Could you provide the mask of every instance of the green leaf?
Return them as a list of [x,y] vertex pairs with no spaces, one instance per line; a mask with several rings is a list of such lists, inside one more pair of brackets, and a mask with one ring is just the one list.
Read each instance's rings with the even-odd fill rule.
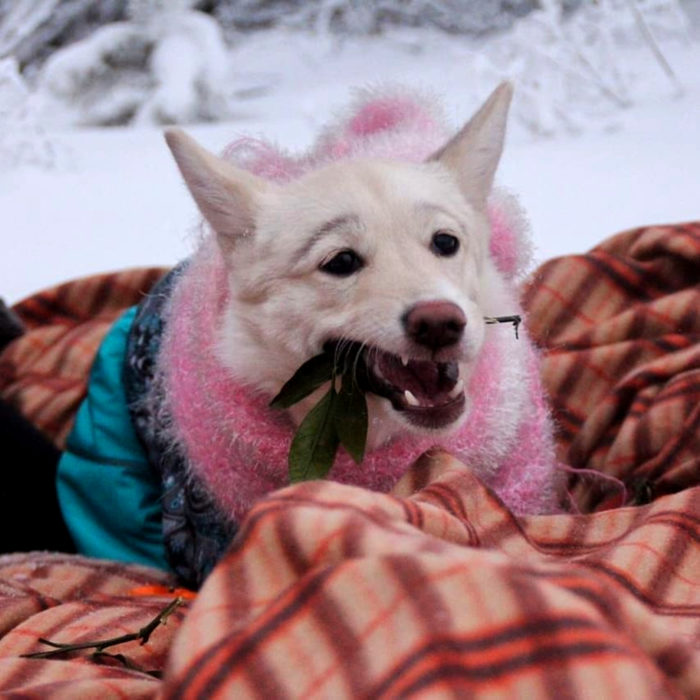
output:
[[332,386],[328,393],[311,410],[301,423],[293,439],[289,454],[289,474],[291,483],[325,477],[333,464],[339,443],[333,418],[334,408],[337,397],[335,390]]
[[334,369],[334,359],[329,353],[322,353],[305,362],[285,384],[277,395],[270,401],[270,407],[278,409],[286,409],[303,399],[332,378]]
[[356,463],[360,464],[363,460],[366,446],[368,423],[368,410],[365,395],[350,374],[344,374],[341,389],[335,402],[333,413],[335,430],[340,442]]

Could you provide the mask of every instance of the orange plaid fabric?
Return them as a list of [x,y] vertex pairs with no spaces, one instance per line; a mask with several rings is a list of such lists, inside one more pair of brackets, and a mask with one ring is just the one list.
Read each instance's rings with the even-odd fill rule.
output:
[[[37,638],[74,642],[136,631],[167,603],[170,582],[164,574],[135,567],[41,553],[0,558],[0,693],[25,697],[306,698],[478,697],[491,698],[700,698],[700,488],[698,476],[698,338],[700,310],[700,223],[639,229],[613,237],[586,255],[562,258],[544,264],[524,291],[531,331],[545,349],[543,375],[556,411],[560,458],[573,468],[570,491],[582,513],[515,518],[466,465],[439,451],[415,463],[390,495],[330,482],[308,482],[271,494],[252,509],[233,543],[186,613],[180,609],[143,649],[136,641],[113,649],[132,664],[75,653],[60,661],[21,658],[19,654],[46,649]],[[21,357],[39,363],[48,341],[29,351],[40,322],[4,352],[0,365],[13,380],[0,389],[19,399],[33,388],[33,374],[23,371]],[[45,429],[60,437],[69,416],[56,385],[41,415]],[[620,507],[620,490],[588,471],[622,480],[630,506]],[[87,366],[97,344],[86,334],[81,366]],[[36,373],[39,385],[51,383],[49,371]],[[73,356],[69,338],[60,335],[66,356]],[[155,271],[138,283],[143,288],[161,274]],[[159,681],[142,669],[164,672]],[[52,366],[62,377],[62,362]]]
[[[157,616],[173,598],[167,587],[173,583],[169,575],[146,567],[89,559],[80,556],[34,552],[0,556],[0,693],[3,697],[70,698],[153,698],[161,683],[149,672],[163,669],[173,637],[186,613],[186,607],[179,608],[152,633],[147,643],[131,642],[106,649],[112,654],[122,654],[123,660],[110,656],[91,659],[89,651],[68,653],[54,659],[31,659],[21,655],[48,651],[51,647],[40,642],[40,637],[59,643],[80,643],[97,641],[137,632]],[[150,596],[132,596],[132,590],[148,585],[164,592]]]
[[165,697],[350,698],[437,697],[544,698],[700,697],[700,655],[696,646],[700,609],[699,488],[659,499],[654,504],[582,516],[561,515],[514,518],[498,499],[477,480],[467,466],[440,452],[416,465],[390,496],[330,482],[311,482],[280,491],[253,508],[231,550],[206,581],[172,646],[163,692]]
[[165,272],[165,268],[140,268],[78,279],[38,293],[13,307],[27,328],[27,333],[11,343],[0,355],[0,396],[17,406],[23,414],[61,447],[70,431],[78,407],[85,395],[90,368],[99,344],[111,325],[126,308],[139,302],[142,297]]
[[[546,263],[535,274],[525,292],[524,301],[528,311],[528,329],[546,351],[541,373],[551,399],[558,427],[560,461],[575,468],[592,470],[621,479],[627,488],[626,503],[645,503],[662,494],[672,493],[700,483],[700,222],[678,225],[640,228],[614,236],[584,255],[563,257]],[[578,505],[584,512],[620,504],[620,490],[600,479],[591,479],[581,473],[573,476],[570,484]]]
[[[190,610],[180,609],[142,645],[132,641],[111,649],[130,664],[127,669],[111,657],[90,660],[88,652],[71,653],[60,660],[25,659],[19,655],[48,649],[38,638],[71,643],[100,640],[139,630],[172,599],[166,574],[134,566],[42,553],[0,556],[0,693],[25,697],[121,697],[213,698],[502,697],[689,698],[700,697],[700,550],[698,546],[700,487],[663,497],[646,506],[615,509],[585,516],[538,516],[516,519],[464,464],[438,452],[418,462],[390,495],[329,482],[307,482],[273,494],[252,510],[233,546],[205,583]],[[165,672],[161,682],[146,671]]]

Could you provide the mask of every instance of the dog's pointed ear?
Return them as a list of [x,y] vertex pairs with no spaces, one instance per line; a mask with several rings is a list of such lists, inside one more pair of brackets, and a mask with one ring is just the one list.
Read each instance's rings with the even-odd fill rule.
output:
[[268,186],[265,181],[233,165],[209,152],[183,131],[176,128],[170,128],[165,131],[165,138],[186,183],[202,214],[215,231],[221,249],[226,254],[233,250],[238,240],[254,234],[259,198]]
[[495,174],[502,152],[505,135],[508,112],[513,92],[512,84],[504,81],[494,91],[478,111],[461,130],[429,159],[443,164],[454,174],[465,197],[475,206],[484,207],[491,190]]

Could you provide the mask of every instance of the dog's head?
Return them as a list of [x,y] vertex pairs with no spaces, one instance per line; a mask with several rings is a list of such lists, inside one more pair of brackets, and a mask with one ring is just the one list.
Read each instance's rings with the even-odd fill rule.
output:
[[[501,153],[511,92],[510,84],[501,85],[462,130],[423,164],[365,159],[335,162],[283,185],[267,182],[210,154],[180,130],[169,130],[165,136],[191,193],[214,232],[228,269],[229,299],[217,344],[220,358],[240,379],[274,395],[301,364],[331,345],[359,344],[370,375],[370,447],[407,428],[420,432],[456,430],[466,415],[465,383],[484,339],[484,303],[494,270],[487,258],[489,231],[486,204]],[[292,411],[297,420],[308,410],[310,399]]]

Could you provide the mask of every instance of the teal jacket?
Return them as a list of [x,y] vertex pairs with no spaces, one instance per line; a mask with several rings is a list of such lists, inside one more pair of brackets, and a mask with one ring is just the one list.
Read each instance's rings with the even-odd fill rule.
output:
[[128,337],[137,309],[133,306],[114,324],[101,344],[90,374],[87,397],[80,406],[74,427],[68,439],[66,449],[59,462],[57,477],[57,491],[64,518],[79,552],[98,558],[139,563],[169,570],[163,540],[160,478],[150,464],[133,426],[128,408],[123,378],[124,359]]

